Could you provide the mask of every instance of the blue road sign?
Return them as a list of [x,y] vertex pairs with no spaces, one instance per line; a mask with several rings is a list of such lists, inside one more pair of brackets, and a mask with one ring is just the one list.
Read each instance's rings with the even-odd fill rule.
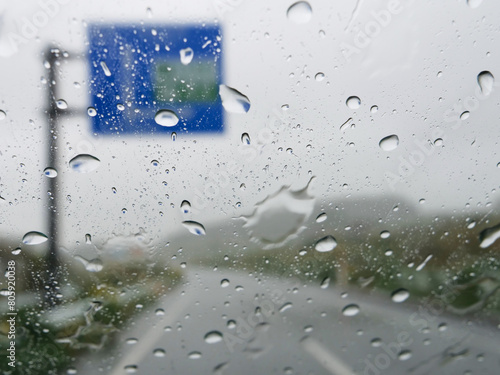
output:
[[[105,25],[95,24],[89,26],[89,54],[91,104],[95,111],[91,110],[94,132],[98,134],[130,134],[185,132],[223,132],[223,113],[222,104],[218,92],[222,79],[221,29],[217,26],[187,25],[156,26],[152,25]],[[158,111],[166,115],[155,117]]]

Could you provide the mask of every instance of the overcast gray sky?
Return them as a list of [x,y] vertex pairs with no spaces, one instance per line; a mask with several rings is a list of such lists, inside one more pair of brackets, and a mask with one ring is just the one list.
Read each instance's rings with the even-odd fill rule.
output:
[[[64,227],[64,242],[71,244],[90,233],[102,243],[113,233],[136,233],[142,226],[155,240],[184,229],[180,223],[187,218],[204,223],[252,213],[256,204],[288,184],[299,190],[315,175],[315,203],[325,205],[349,198],[399,195],[415,205],[423,198],[427,212],[465,208],[466,204],[483,207],[489,202],[497,203],[500,175],[498,148],[500,92],[495,85],[488,97],[480,92],[477,77],[481,71],[490,71],[494,77],[500,77],[499,33],[498,22],[500,9],[493,0],[485,0],[473,9],[466,1],[309,1],[313,13],[307,22],[298,24],[286,16],[292,1],[230,0],[186,1],[135,1],[123,7],[123,1],[89,1],[81,2],[30,0],[0,3],[0,107],[7,115],[0,123],[3,135],[0,139],[0,196],[5,199],[0,214],[0,234],[14,239],[31,230],[45,231],[46,177],[47,124],[43,113],[46,89],[40,78],[47,74],[41,53],[49,43],[77,53],[86,51],[87,23],[214,23],[218,18],[223,30],[224,83],[242,92],[252,102],[248,114],[227,114],[224,134],[211,136],[179,135],[174,143],[170,137],[93,137],[87,115],[65,119],[60,139],[61,159],[58,168],[63,203],[60,213]],[[87,68],[84,61],[63,66],[61,95],[71,108],[86,108],[89,102]],[[89,153],[102,160],[98,169],[88,174],[73,173],[67,163],[78,153]],[[379,148],[381,138],[397,134],[400,143],[392,152]],[[185,199],[193,205],[189,218],[182,214],[178,206]],[[349,108],[345,101],[352,95],[361,98],[360,108]],[[250,147],[242,144],[241,134],[247,132],[251,139]],[[468,108],[469,118],[456,120]],[[152,167],[151,160],[159,160],[160,166]]]

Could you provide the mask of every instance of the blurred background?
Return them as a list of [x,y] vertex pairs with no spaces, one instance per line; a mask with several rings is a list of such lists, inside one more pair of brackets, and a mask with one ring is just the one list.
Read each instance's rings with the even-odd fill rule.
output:
[[[231,373],[237,371],[296,374],[494,373],[498,366],[500,217],[498,191],[500,184],[498,50],[500,6],[489,0],[405,1],[264,1],[228,0],[71,2],[64,0],[29,1],[0,4],[0,161],[0,260],[6,270],[8,260],[16,260],[17,368],[0,361],[4,374]],[[0,279],[1,347],[7,349],[7,278]]]

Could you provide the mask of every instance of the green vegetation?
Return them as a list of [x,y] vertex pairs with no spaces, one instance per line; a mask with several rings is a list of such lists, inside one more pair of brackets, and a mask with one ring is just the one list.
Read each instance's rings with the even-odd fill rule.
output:
[[[73,269],[66,269],[63,275],[61,303],[54,307],[47,308],[42,304],[40,275],[44,275],[45,262],[38,258],[24,255],[16,256],[19,285],[16,289],[17,304],[16,329],[16,368],[11,368],[5,360],[0,361],[0,371],[4,374],[21,375],[58,374],[71,367],[72,362],[81,354],[112,346],[114,338],[113,333],[125,325],[130,318],[162,297],[176,286],[182,275],[179,269],[166,268],[159,265],[148,265],[140,263],[117,265],[97,273],[83,272]],[[3,353],[9,346],[7,316],[4,304],[0,317],[0,347]]]

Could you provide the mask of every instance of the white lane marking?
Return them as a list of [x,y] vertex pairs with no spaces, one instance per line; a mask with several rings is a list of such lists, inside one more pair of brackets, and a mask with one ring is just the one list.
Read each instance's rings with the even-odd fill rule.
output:
[[300,342],[304,350],[316,360],[327,370],[334,375],[355,375],[351,368],[346,364],[336,355],[323,346],[320,342],[310,337],[307,337]]
[[124,354],[120,362],[115,365],[110,374],[111,375],[121,375],[125,373],[124,367],[133,364],[138,365],[144,358],[144,357],[150,353],[157,342],[164,333],[163,327],[158,327],[159,323],[165,326],[173,324],[177,318],[193,299],[193,297],[184,296],[184,297],[175,299],[171,305],[171,307],[165,311],[166,319],[160,320],[157,324],[152,326],[146,333],[142,335],[142,339],[139,338],[140,345],[132,347],[128,354]]

